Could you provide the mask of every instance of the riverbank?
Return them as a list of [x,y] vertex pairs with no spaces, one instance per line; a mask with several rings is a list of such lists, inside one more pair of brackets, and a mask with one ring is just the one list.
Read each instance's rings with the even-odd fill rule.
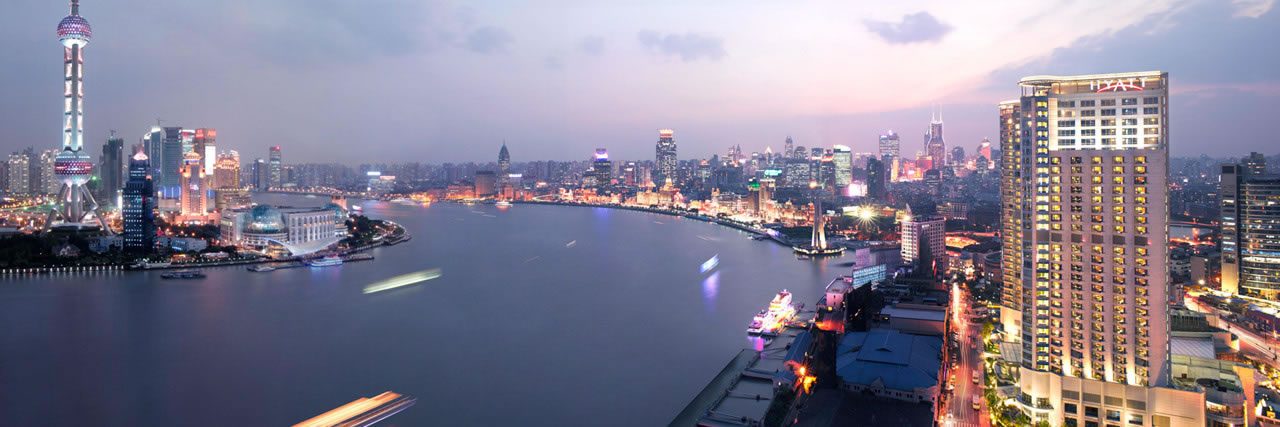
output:
[[[20,268],[8,268],[0,269],[0,276],[31,275],[59,273],[101,272],[114,271],[146,271],[241,266],[270,263],[278,263],[299,262],[307,256],[291,256],[280,258],[241,258],[226,260],[214,260],[195,262],[171,263],[149,267],[141,267],[137,264],[112,264],[81,266],[40,267]],[[382,246],[393,246],[411,240],[412,236],[402,225],[387,222],[394,225],[394,229],[382,236],[377,242],[337,251],[338,255],[345,256],[354,254]]]
[[790,243],[771,233],[769,229],[760,228],[753,225],[716,217],[712,217],[691,212],[668,209],[610,204],[584,203],[553,201],[512,201],[513,204],[549,205],[587,207],[618,209],[661,214],[671,216],[682,217],[716,224],[748,232],[790,248]]

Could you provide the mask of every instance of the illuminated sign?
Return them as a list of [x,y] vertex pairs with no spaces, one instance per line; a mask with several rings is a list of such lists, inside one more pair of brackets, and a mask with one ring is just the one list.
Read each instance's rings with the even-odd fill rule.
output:
[[378,171],[369,171],[365,174],[367,174],[367,176],[374,177],[380,176],[382,174]]
[[783,174],[783,170],[781,169],[765,169],[762,174],[766,177],[775,177],[779,176]]
[[1129,91],[1144,91],[1146,78],[1127,78],[1129,79],[1105,80],[1095,80],[1090,82],[1090,89],[1095,91],[1095,93]]

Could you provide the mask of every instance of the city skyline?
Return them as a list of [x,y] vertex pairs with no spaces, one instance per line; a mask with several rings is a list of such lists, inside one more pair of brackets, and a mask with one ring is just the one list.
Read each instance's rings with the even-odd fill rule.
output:
[[[594,147],[608,147],[618,159],[650,159],[653,130],[668,127],[681,132],[682,158],[708,157],[731,145],[743,145],[748,152],[780,147],[788,134],[805,147],[847,145],[855,152],[875,152],[877,136],[891,129],[912,142],[927,129],[930,107],[939,103],[947,122],[948,145],[971,148],[998,133],[991,105],[1005,97],[1004,82],[1026,75],[1106,72],[1112,69],[1167,70],[1180,92],[1169,109],[1187,118],[1171,129],[1175,156],[1192,156],[1211,151],[1203,141],[1213,140],[1214,153],[1242,154],[1263,148],[1265,124],[1242,121],[1224,129],[1220,124],[1246,110],[1263,115],[1275,110],[1280,92],[1273,58],[1230,47],[1276,34],[1273,2],[1162,2],[1120,9],[1097,2],[1060,11],[1079,24],[1068,30],[1036,32],[1037,48],[986,52],[1016,28],[982,27],[987,20],[1036,23],[1038,10],[1001,11],[988,19],[953,6],[904,5],[869,13],[824,6],[806,10],[773,10],[759,4],[743,7],[741,22],[695,23],[702,6],[609,7],[599,23],[574,24],[547,36],[519,12],[562,15],[568,20],[585,14],[567,6],[484,12],[446,5],[385,7],[336,6],[303,8],[289,2],[204,4],[211,31],[184,35],[188,49],[170,50],[179,21],[140,28],[128,23],[155,14],[184,14],[196,4],[179,2],[149,8],[126,1],[95,9],[95,22],[100,29],[93,51],[85,145],[95,153],[113,129],[134,136],[154,123],[205,125],[224,131],[221,146],[257,156],[266,146],[285,145],[293,162],[369,162],[393,156],[434,163],[487,160],[504,138],[524,159],[580,159]],[[13,7],[13,16],[31,16],[1,31],[14,54],[5,58],[8,78],[33,82],[16,88],[0,110],[0,150],[47,146],[57,137],[55,125],[39,126],[60,106],[48,99],[58,85],[49,71],[58,65],[39,19],[66,7],[59,2],[22,2]],[[784,45],[791,39],[813,39],[815,52],[857,50],[858,54],[817,57]],[[422,70],[424,78],[399,89],[382,77],[400,69]],[[783,18],[796,24],[757,34],[761,21]],[[317,24],[298,29],[275,19],[287,12],[302,14],[297,21]],[[277,55],[274,47],[301,41],[309,46]],[[875,67],[858,66],[857,57],[882,57]],[[174,59],[140,66],[162,50]],[[357,23],[386,21],[386,26],[368,30]],[[362,144],[366,139],[406,141],[392,144]],[[457,82],[445,89],[431,81]],[[672,19],[644,20],[659,13]],[[397,101],[405,93],[420,98]]]

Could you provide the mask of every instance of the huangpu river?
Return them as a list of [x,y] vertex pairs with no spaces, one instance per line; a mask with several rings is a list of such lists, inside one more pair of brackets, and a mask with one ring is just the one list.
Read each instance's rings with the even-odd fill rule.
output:
[[[251,272],[242,266],[204,269],[205,279],[165,280],[156,272],[74,273],[0,278],[0,425],[289,425],[362,397],[371,397],[387,390],[418,397],[416,405],[385,421],[389,425],[660,425],[668,423],[740,349],[758,345],[744,332],[748,322],[784,287],[811,308],[830,279],[846,271],[848,259],[798,260],[787,247],[752,239],[744,232],[696,220],[634,211],[564,206],[520,205],[509,207],[439,203],[427,206],[355,200],[369,217],[398,221],[414,235],[410,242],[369,251],[376,259],[333,267]],[[441,269],[439,279],[366,295],[366,284],[427,269]],[[263,202],[294,206],[322,205],[328,199],[293,196],[265,196]],[[703,274],[699,266],[718,255],[718,268]]]

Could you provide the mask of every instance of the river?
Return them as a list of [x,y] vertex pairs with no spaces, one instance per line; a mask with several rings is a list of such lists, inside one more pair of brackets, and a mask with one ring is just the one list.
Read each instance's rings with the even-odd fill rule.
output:
[[[505,208],[440,203],[424,206],[364,201],[365,215],[402,223],[415,236],[407,243],[370,251],[377,259],[325,268],[297,268],[257,274],[238,267],[207,269],[205,280],[163,280],[157,272],[80,273],[0,279],[0,425],[288,425],[357,399],[389,390],[418,397],[417,405],[386,421],[392,425],[665,425],[742,348],[755,345],[745,334],[746,324],[783,287],[810,308],[847,259],[800,261],[776,243],[749,240],[746,232],[704,222],[656,214],[603,208],[521,205]],[[441,278],[388,291],[364,295],[363,286],[382,279],[431,268],[441,268]],[[328,201],[297,196],[270,196],[276,203],[303,206]],[[718,254],[719,267],[705,275],[698,266]]]

